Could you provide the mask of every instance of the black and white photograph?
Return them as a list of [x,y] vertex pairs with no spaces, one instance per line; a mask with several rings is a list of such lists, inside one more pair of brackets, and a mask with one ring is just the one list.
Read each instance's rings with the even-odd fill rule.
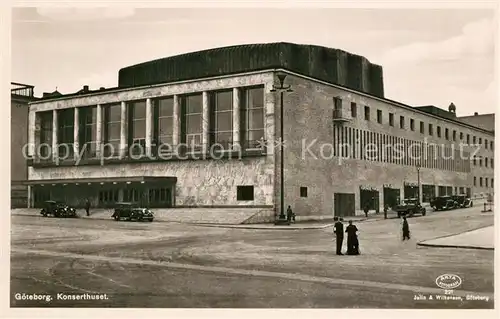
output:
[[4,116],[5,136],[10,136],[10,165],[5,159],[5,177],[10,173],[10,200],[6,186],[5,223],[7,293],[4,301],[12,314],[24,308],[39,317],[48,308],[71,308],[75,317],[79,308],[200,309],[446,309],[450,310],[479,309],[494,311],[495,205],[495,113],[497,108],[498,4],[494,1],[470,1],[468,6],[373,6],[295,5],[267,6],[264,2],[245,7],[217,5],[144,6],[132,3],[114,5],[16,6],[9,9],[10,91],[10,116]]

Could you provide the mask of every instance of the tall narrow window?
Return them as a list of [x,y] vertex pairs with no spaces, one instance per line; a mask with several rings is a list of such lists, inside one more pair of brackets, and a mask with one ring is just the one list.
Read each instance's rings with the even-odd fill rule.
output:
[[365,120],[369,121],[370,119],[370,107],[368,106],[364,106],[364,116]]
[[403,129],[405,128],[405,120],[404,116],[400,116],[400,128]]
[[428,131],[430,136],[433,136],[433,125],[429,123],[428,126]]
[[203,119],[203,101],[202,94],[195,94],[193,95],[184,96],[180,98],[182,115],[181,128],[181,142],[186,144],[189,151],[202,151]]
[[437,137],[439,137],[440,139],[441,135],[441,127],[439,126],[437,126]]
[[173,150],[174,145],[173,144],[173,97],[168,97],[166,98],[162,98],[154,101],[155,109],[155,117],[157,120],[155,131],[155,143],[158,147],[161,153],[167,153]]
[[377,110],[377,122],[380,124],[382,124],[382,110]]
[[60,158],[67,158],[73,155],[74,129],[74,107],[69,109],[58,110],[58,153]]
[[104,145],[103,149],[105,156],[116,156],[119,154],[120,144],[120,132],[121,112],[121,108],[120,104],[112,104],[104,107]]
[[445,139],[448,140],[449,140],[449,129],[447,128],[445,128]]
[[425,133],[425,126],[423,121],[420,121],[420,133],[423,134]]
[[128,105],[129,109],[129,124],[131,129],[129,129],[129,139],[128,143],[130,146],[131,153],[136,155],[145,154],[146,140],[146,101],[136,101],[138,102],[133,102]]
[[232,145],[233,115],[233,91],[231,90],[223,91],[213,92],[211,96],[211,108],[213,116],[210,118],[213,120],[211,124],[211,140],[213,143],[220,144],[219,148],[221,147],[225,150],[230,149]]
[[40,126],[40,145],[36,145],[40,150],[39,154],[35,154],[44,159],[48,159],[51,155],[52,144],[53,120],[53,111],[45,111],[43,112],[39,112],[35,113],[39,116]]
[[393,113],[389,113],[389,124],[390,126],[394,126],[394,115]]
[[253,88],[247,88],[243,90],[243,95],[240,119],[241,123],[240,127],[241,129],[241,141],[245,148],[259,148],[265,138],[264,111],[264,87],[255,87]]
[[93,107],[88,107],[80,108],[79,112],[80,126],[80,146],[81,148],[80,153],[83,149],[83,156],[86,158],[93,158],[96,156],[97,132],[96,128],[97,122],[97,107],[95,106]]
[[355,102],[351,102],[351,116],[352,118],[356,118],[357,116],[357,104]]
[[415,121],[414,119],[410,119],[410,127],[411,131],[415,131]]

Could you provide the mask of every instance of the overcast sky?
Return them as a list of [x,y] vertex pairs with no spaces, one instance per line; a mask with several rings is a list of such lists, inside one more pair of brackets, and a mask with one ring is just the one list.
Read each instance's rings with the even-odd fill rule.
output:
[[435,105],[446,109],[451,102],[455,103],[458,115],[468,115],[474,112],[491,113],[495,111],[494,70],[494,12],[489,10],[455,9],[290,9],[168,9],[120,9],[116,7],[112,9],[37,8],[17,8],[13,9],[12,50],[12,81],[35,85],[36,96],[57,89],[62,93],[73,93],[86,84],[92,88],[117,86],[118,70],[123,67],[158,58],[215,47],[249,43],[284,42],[320,45],[340,49],[364,56],[372,62],[383,66],[385,97],[411,105]]

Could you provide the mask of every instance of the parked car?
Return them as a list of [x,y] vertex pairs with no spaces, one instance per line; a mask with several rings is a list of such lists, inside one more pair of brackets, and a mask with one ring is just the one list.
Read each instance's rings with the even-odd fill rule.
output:
[[468,196],[464,195],[455,195],[451,198],[456,202],[456,206],[460,208],[472,207],[473,206],[473,202],[472,201]]
[[458,207],[458,203],[451,197],[453,196],[439,196],[431,200],[430,204],[432,208],[436,211],[443,210],[447,210],[454,209]]
[[70,217],[74,218],[79,216],[76,214],[76,210],[75,208],[70,206],[63,202],[61,202],[49,200],[44,202],[43,207],[40,212],[42,216],[46,217],[50,215],[54,216],[55,217],[61,217],[63,218]]
[[403,216],[411,217],[415,215],[416,214],[420,214],[423,216],[427,215],[426,214],[426,210],[425,209],[416,198],[409,198],[404,200],[401,204],[396,205],[393,209],[393,210],[397,212],[397,214],[398,218],[399,218]]
[[135,221],[147,221],[152,222],[154,218],[154,213],[147,208],[141,207],[134,203],[124,202],[119,202],[121,203],[116,203],[116,207],[115,207],[113,215],[111,217],[118,221],[122,219],[130,221],[134,220]]

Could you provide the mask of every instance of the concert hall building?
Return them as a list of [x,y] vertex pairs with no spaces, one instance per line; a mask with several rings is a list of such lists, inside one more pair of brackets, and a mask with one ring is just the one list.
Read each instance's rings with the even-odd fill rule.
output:
[[[466,193],[479,198],[493,192],[494,132],[462,121],[452,103],[447,111],[433,106],[411,106],[384,98],[382,67],[371,63],[366,58],[336,49],[287,43],[272,43],[234,46],[183,54],[126,67],[119,71],[117,87],[91,90],[87,85],[77,93],[48,95],[29,104],[29,152],[28,165],[29,205],[34,208],[47,199],[63,200],[80,207],[89,198],[93,207],[112,207],[115,202],[131,201],[158,208],[209,207],[255,207],[262,220],[272,221],[280,210],[281,197],[280,128],[283,119],[284,152],[283,171],[284,206],[290,205],[300,219],[331,218],[333,214],[345,216],[359,214],[365,205],[376,210],[403,198],[419,196],[425,202],[435,195]],[[370,142],[380,151],[369,157],[364,150]],[[402,143],[405,156],[398,158],[392,145]],[[276,89],[285,75],[283,86],[290,86],[290,90]],[[458,144],[465,144],[462,158],[458,156]],[[420,151],[425,155],[418,159],[409,156]],[[420,149],[409,147],[413,144],[422,145]],[[282,102],[284,117],[280,117]]]

